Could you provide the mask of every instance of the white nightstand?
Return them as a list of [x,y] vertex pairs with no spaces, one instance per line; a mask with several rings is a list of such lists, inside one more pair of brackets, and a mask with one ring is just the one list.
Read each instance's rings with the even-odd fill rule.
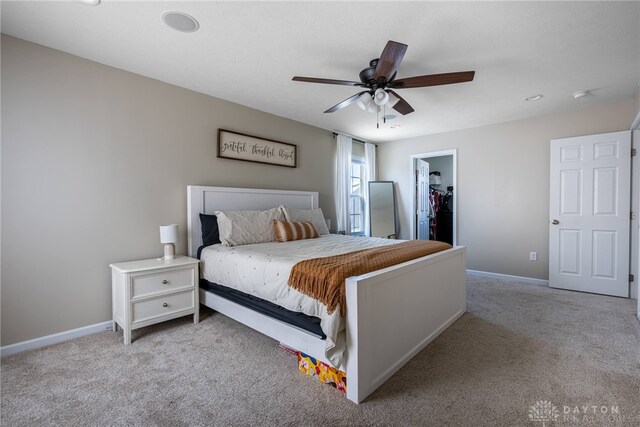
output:
[[199,320],[199,293],[198,284],[199,280],[198,267],[199,261],[189,257],[179,256],[172,260],[154,259],[126,262],[111,264],[112,278],[113,328],[115,332],[119,324],[124,331],[124,344],[131,344],[131,330],[183,316],[193,314],[195,325]]

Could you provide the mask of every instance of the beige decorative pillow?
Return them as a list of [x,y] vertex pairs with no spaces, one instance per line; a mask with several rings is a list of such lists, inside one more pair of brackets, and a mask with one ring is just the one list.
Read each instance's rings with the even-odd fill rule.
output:
[[319,237],[317,230],[311,222],[300,222],[280,221],[272,220],[277,242],[283,242],[306,239],[317,238]]
[[329,231],[322,211],[320,208],[303,210],[304,209],[293,209],[283,206],[279,207],[283,210],[286,221],[293,221],[297,222],[301,221],[306,222],[311,222],[314,226],[320,235],[329,234]]
[[220,211],[215,212],[218,221],[220,240],[223,246],[234,246],[258,243],[273,242],[276,238],[272,221],[275,220],[279,221],[285,219],[279,207],[267,210],[259,211],[258,210],[228,211],[224,212]]

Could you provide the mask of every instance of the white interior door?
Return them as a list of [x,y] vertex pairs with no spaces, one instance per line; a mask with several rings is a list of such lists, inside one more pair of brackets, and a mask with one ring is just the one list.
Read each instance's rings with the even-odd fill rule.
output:
[[415,159],[416,192],[417,198],[417,210],[416,214],[417,236],[417,240],[429,240],[429,225],[430,227],[429,218],[429,163],[420,159]]
[[[632,235],[635,239],[632,238],[632,249],[635,249],[636,254],[635,261],[635,295],[631,295],[637,299],[637,316],[640,321],[640,272],[637,270],[640,263],[637,257],[639,252],[640,238],[640,228],[637,219],[640,214],[640,209],[638,209],[640,194],[640,174],[635,176],[632,185],[632,203],[635,198],[634,209],[635,216],[636,221],[632,222],[633,226],[631,231]],[[640,130],[634,130],[632,134],[632,146],[637,147],[640,143]],[[640,169],[637,164],[638,162],[638,157],[636,157],[632,164],[632,168],[635,174]],[[634,182],[636,184],[635,189],[633,184]]]
[[629,296],[630,162],[631,154],[630,131],[619,132],[562,139],[551,140],[550,189],[549,282],[550,287],[625,297]]

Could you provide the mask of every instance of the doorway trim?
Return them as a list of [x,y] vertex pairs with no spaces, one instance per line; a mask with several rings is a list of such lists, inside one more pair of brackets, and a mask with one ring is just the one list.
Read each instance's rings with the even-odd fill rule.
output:
[[[638,222],[637,218],[640,213],[636,211],[635,217],[635,221],[632,221],[631,241],[632,243],[631,253],[635,255],[634,259],[637,263],[631,263],[630,269],[635,276],[635,281],[630,290],[630,298],[637,298],[637,309],[636,316],[640,322],[640,272],[637,271],[640,264],[640,231],[638,227]],[[640,188],[640,169],[638,157],[631,157],[631,167],[632,181],[631,185],[632,193],[632,209],[636,209],[640,210],[638,206],[638,200]],[[640,111],[638,111],[631,125],[631,139],[632,147],[638,149],[637,145],[640,141]],[[634,187],[637,184],[638,188]]]
[[410,166],[409,173],[411,185],[411,200],[410,204],[411,208],[410,215],[411,231],[410,233],[411,239],[417,239],[416,230],[417,194],[415,182],[415,159],[426,159],[435,157],[452,156],[453,166],[453,185],[454,189],[453,194],[453,246],[457,246],[458,242],[457,237],[457,227],[458,229],[457,216],[458,211],[457,204],[457,195],[458,191],[457,180],[457,149],[449,149],[447,150],[435,151],[423,153],[411,154],[410,157]]

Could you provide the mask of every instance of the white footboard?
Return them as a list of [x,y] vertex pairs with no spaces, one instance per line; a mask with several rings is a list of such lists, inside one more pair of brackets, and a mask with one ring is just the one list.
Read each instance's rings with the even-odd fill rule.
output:
[[443,252],[364,275],[347,279],[346,286],[347,310],[347,351],[346,370],[348,383],[347,398],[357,403],[362,401],[466,311],[466,256],[464,247],[458,247]]

